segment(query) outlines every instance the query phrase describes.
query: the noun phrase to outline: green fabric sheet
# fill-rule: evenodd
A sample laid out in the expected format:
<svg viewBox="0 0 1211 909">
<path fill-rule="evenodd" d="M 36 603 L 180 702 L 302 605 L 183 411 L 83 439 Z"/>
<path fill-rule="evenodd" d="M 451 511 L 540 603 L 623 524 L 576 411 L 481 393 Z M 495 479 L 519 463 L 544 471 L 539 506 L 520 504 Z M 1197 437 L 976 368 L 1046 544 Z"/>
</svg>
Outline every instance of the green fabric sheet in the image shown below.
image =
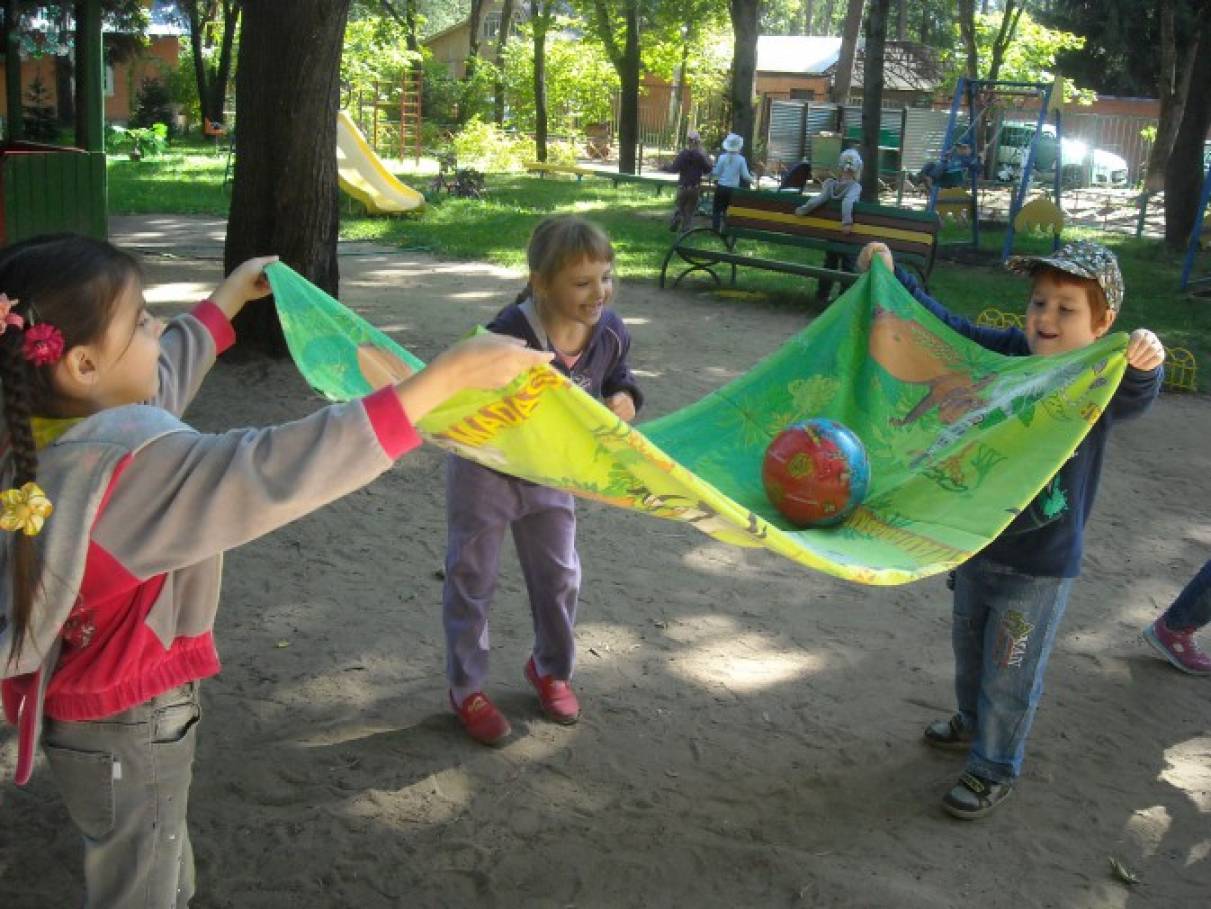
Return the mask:
<svg viewBox="0 0 1211 909">
<path fill-rule="evenodd" d="M 810 568 L 864 584 L 897 585 L 951 569 L 985 547 L 1035 495 L 1073 452 L 1114 393 L 1125 367 L 1126 334 L 1115 334 L 1079 351 L 1055 357 L 1004 357 L 987 351 L 950 330 L 914 300 L 879 262 L 811 324 L 747 373 L 687 408 L 636 426 L 629 426 L 551 367 L 536 368 L 499 391 L 461 391 L 417 424 L 426 440 L 496 470 L 656 517 L 685 522 L 716 539 L 740 546 L 767 548 Z M 796 529 L 777 513 L 764 494 L 760 472 L 766 446 L 787 424 L 817 416 L 835 419 L 857 432 L 872 463 L 868 498 L 844 523 L 829 529 Z M 267 269 L 291 353 L 308 383 L 332 400 L 349 400 L 374 388 L 363 366 L 368 351 L 382 351 L 416 371 L 424 364 L 381 332 L 281 263 Z"/>
</svg>

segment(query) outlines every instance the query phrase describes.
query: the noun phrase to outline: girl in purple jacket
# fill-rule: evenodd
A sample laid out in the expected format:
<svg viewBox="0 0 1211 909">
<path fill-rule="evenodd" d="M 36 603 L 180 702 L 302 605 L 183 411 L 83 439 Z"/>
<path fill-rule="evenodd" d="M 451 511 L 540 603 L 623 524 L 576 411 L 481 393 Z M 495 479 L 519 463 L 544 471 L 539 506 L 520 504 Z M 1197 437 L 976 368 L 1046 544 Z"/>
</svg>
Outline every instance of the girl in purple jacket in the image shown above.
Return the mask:
<svg viewBox="0 0 1211 909">
<path fill-rule="evenodd" d="M 472 738 L 484 744 L 498 744 L 512 731 L 508 720 L 483 692 L 489 657 L 488 617 L 496 587 L 500 550 L 506 531 L 511 529 L 529 594 L 536 639 L 523 674 L 536 691 L 544 713 L 555 722 L 569 724 L 577 721 L 581 709 L 569 683 L 575 660 L 574 624 L 581 574 L 575 543 L 575 511 L 571 494 L 504 475 L 451 454 L 447 471 L 448 544 L 443 602 L 450 704 Z M 602 230 L 576 216 L 556 216 L 539 223 L 528 245 L 529 281 L 515 302 L 499 312 L 487 329 L 524 340 L 529 347 L 554 354 L 553 365 L 588 393 L 599 398 L 622 420 L 632 420 L 643 399 L 626 361 L 631 339 L 621 319 L 608 307 L 614 293 L 614 251 Z"/>
</svg>

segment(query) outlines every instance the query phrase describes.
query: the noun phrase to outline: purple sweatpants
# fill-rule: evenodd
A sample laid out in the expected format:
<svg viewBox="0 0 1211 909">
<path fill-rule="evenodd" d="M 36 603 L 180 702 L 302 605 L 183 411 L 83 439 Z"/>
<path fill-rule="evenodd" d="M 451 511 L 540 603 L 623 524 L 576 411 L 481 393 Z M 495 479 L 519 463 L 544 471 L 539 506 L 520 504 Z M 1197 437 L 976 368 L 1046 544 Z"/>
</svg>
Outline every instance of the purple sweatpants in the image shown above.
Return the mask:
<svg viewBox="0 0 1211 909">
<path fill-rule="evenodd" d="M 443 622 L 447 643 L 447 675 L 456 702 L 483 688 L 489 665 L 488 617 L 497 583 L 500 551 L 506 529 L 511 527 L 529 596 L 535 636 L 533 655 L 538 673 L 566 680 L 572 676 L 575 658 L 574 626 L 581 572 L 576 548 L 574 500 L 570 494 L 509 477 L 452 455 L 447 458 L 447 506 L 448 540 L 443 598 Z"/>
</svg>

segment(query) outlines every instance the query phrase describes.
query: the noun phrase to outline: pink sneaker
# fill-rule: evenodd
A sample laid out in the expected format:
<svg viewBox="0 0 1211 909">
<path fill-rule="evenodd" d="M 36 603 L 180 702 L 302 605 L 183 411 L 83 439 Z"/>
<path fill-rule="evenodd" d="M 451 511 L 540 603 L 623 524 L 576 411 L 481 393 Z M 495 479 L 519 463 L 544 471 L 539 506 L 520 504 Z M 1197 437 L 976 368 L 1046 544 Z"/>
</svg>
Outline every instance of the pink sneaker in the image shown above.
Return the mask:
<svg viewBox="0 0 1211 909">
<path fill-rule="evenodd" d="M 1164 657 L 1176 668 L 1188 674 L 1202 676 L 1211 675 L 1211 656 L 1200 649 L 1194 638 L 1194 629 L 1176 631 L 1167 627 L 1161 616 L 1143 631 L 1144 638 Z"/>
<path fill-rule="evenodd" d="M 507 719 L 491 701 L 481 692 L 474 692 L 465 699 L 461 705 L 456 703 L 451 692 L 450 697 L 450 704 L 471 737 L 482 744 L 495 746 L 511 733 L 511 727 Z"/>
<path fill-rule="evenodd" d="M 556 679 L 552 676 L 538 676 L 533 657 L 525 665 L 525 677 L 537 691 L 542 709 L 549 719 L 560 724 L 572 724 L 578 721 L 580 711 L 578 701 L 568 681 Z"/>
</svg>

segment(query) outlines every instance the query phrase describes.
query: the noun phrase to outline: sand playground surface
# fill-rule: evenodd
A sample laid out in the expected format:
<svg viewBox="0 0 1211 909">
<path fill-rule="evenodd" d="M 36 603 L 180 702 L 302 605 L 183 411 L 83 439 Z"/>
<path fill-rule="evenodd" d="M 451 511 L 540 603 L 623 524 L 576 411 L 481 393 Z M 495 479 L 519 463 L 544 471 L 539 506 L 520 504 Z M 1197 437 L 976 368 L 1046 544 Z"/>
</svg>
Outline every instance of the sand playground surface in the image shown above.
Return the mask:
<svg viewBox="0 0 1211 909">
<path fill-rule="evenodd" d="M 507 545 L 492 626 L 493 672 L 488 691 L 513 722 L 514 736 L 497 750 L 471 742 L 447 707 L 440 602 L 445 533 L 442 453 L 425 446 L 368 488 L 229 555 L 216 635 L 225 671 L 201 686 L 204 713 L 189 812 L 200 881 L 194 907 L 797 907 L 1177 909 L 1211 906 L 1211 680 L 1183 676 L 1153 655 L 1138 635 L 1211 553 L 1211 400 L 1165 394 L 1150 414 L 1112 434 L 1084 564 L 1056 645 L 1021 780 L 1011 800 L 982 822 L 953 821 L 938 805 L 962 768 L 962 757 L 932 751 L 920 741 L 924 724 L 953 710 L 949 594 L 941 577 L 889 589 L 864 587 L 808 571 L 770 552 L 726 547 L 684 526 L 580 501 L 578 541 L 584 569 L 576 682 L 584 718 L 569 728 L 545 722 L 521 671 L 533 639 L 524 587 L 512 548 Z M 649 396 L 643 420 L 681 408 L 749 368 L 804 324 L 803 312 L 627 282 L 623 274 L 616 305 L 633 332 L 632 362 Z M 342 244 L 342 300 L 426 360 L 514 297 L 520 277 L 502 269 L 361 244 Z M 0 905 L 7 909 L 79 905 L 81 845 L 41 761 L 28 788 L 14 787 L 15 730 L 0 733 Z M 155 216 L 112 219 L 113 241 L 141 253 L 154 309 L 169 314 L 203 297 L 221 276 L 222 221 Z M 217 365 L 187 418 L 202 431 L 270 424 L 302 416 L 321 405 L 288 360 Z M 1131 886 L 1115 876 L 1112 857 L 1141 879 Z"/>
</svg>

